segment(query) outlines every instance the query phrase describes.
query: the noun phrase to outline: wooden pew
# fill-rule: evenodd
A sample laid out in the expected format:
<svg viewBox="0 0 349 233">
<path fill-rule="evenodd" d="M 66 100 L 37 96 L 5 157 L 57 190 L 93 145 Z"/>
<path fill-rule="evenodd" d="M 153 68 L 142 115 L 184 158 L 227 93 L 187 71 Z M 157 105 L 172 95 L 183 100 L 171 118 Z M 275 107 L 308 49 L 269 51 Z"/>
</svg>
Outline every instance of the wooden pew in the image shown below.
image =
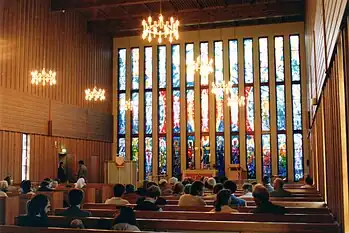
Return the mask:
<svg viewBox="0 0 349 233">
<path fill-rule="evenodd" d="M 36 195 L 34 194 L 23 194 L 19 195 L 19 214 L 22 215 L 27 213 L 27 203 Z"/>
<path fill-rule="evenodd" d="M 0 197 L 0 225 L 7 225 L 14 224 L 15 217 L 19 215 L 19 196 L 11 196 L 7 197 Z"/>
<path fill-rule="evenodd" d="M 84 188 L 82 189 L 84 192 L 84 198 L 82 202 L 83 203 L 87 202 L 91 203 L 95 203 L 96 201 L 96 192 L 95 188 Z M 59 192 L 63 193 L 64 200 L 68 203 L 69 203 L 68 199 L 68 195 L 69 191 L 70 191 L 75 188 L 67 188 L 61 186 L 54 190 L 54 192 Z"/>
<path fill-rule="evenodd" d="M 160 219 L 197 220 L 227 221 L 253 221 L 266 222 L 271 220 L 274 222 L 303 222 L 314 223 L 318 222 L 329 223 L 333 222 L 333 216 L 330 214 L 297 214 L 275 215 L 262 214 L 244 213 L 233 213 L 235 214 L 226 213 L 199 212 L 191 211 L 192 212 L 180 211 L 176 212 L 168 211 L 157 212 L 155 211 L 135 211 L 137 219 L 139 218 L 150 219 Z M 92 214 L 93 217 L 113 217 L 120 212 L 117 210 L 108 210 L 104 211 L 96 210 L 89 210 Z M 65 211 L 65 209 L 56 209 L 54 214 L 58 215 Z"/>
<path fill-rule="evenodd" d="M 38 192 L 35 194 L 42 194 L 47 196 L 51 204 L 51 210 L 53 211 L 57 208 L 63 208 L 63 199 L 64 201 L 63 193 L 61 192 L 52 191 L 48 192 Z"/>
</svg>

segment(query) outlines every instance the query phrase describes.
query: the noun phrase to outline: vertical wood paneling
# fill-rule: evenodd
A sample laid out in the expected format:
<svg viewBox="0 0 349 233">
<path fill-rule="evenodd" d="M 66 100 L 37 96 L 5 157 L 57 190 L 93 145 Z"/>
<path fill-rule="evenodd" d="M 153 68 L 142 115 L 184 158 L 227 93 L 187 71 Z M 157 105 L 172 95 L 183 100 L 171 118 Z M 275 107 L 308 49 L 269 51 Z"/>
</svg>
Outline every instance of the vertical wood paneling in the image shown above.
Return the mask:
<svg viewBox="0 0 349 233">
<path fill-rule="evenodd" d="M 15 0 L 11 1 L 0 0 L 1 11 L 0 38 L 0 87 L 7 88 L 44 98 L 48 98 L 81 107 L 92 108 L 102 112 L 112 112 L 112 38 L 87 33 L 87 21 L 81 14 L 70 12 L 50 12 L 50 0 Z M 36 87 L 31 85 L 30 72 L 36 69 L 40 70 L 44 67 L 57 71 L 57 85 L 53 87 Z M 95 103 L 84 101 L 84 89 L 94 86 L 94 78 L 99 87 L 106 89 L 106 101 Z"/>
</svg>

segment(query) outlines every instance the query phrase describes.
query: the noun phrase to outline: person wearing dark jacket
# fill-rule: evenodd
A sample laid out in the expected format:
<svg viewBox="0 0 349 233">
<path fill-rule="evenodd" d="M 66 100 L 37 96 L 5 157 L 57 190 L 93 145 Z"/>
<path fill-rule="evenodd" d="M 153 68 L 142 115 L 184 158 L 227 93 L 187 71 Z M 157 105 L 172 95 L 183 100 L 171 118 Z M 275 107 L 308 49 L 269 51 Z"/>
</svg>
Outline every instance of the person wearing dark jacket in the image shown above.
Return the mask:
<svg viewBox="0 0 349 233">
<path fill-rule="evenodd" d="M 36 227 L 48 227 L 48 219 L 47 214 L 50 210 L 50 203 L 48 199 L 45 195 L 39 194 L 38 194 L 29 201 L 27 215 L 21 216 L 17 218 L 17 225 L 19 226 Z"/>
<path fill-rule="evenodd" d="M 66 181 L 66 176 L 65 171 L 63 166 L 63 162 L 60 162 L 57 174 L 57 177 L 60 182 L 61 183 L 67 182 Z"/>
<path fill-rule="evenodd" d="M 137 204 L 134 210 L 139 210 L 158 211 L 162 211 L 162 210 L 156 203 L 157 198 L 160 196 L 161 191 L 159 187 L 155 185 L 151 185 L 147 190 L 147 196 L 144 198 L 139 198 L 141 199 L 137 200 Z"/>
<path fill-rule="evenodd" d="M 84 211 L 80 209 L 80 205 L 83 199 L 84 193 L 82 190 L 78 189 L 74 189 L 70 191 L 68 195 L 70 206 L 70 207 L 66 209 L 63 213 L 59 214 L 62 216 L 71 217 L 90 217 L 91 215 L 91 213 L 87 211 Z"/>
<path fill-rule="evenodd" d="M 269 193 L 268 191 L 263 185 L 259 184 L 255 186 L 253 193 L 254 200 L 256 204 L 256 207 L 253 212 L 256 213 L 278 214 L 283 214 L 287 213 L 287 211 L 284 207 L 276 205 L 275 205 L 269 201 Z"/>
<path fill-rule="evenodd" d="M 292 196 L 291 192 L 287 191 L 283 188 L 284 184 L 284 182 L 281 178 L 277 178 L 276 180 L 275 178 L 273 185 L 274 183 L 274 191 L 270 193 L 270 196 L 273 197 L 290 197 Z"/>
<path fill-rule="evenodd" d="M 49 182 L 44 180 L 44 182 L 43 180 L 40 184 L 40 187 L 36 190 L 39 192 L 48 192 L 53 191 L 50 187 L 49 188 L 50 184 Z"/>
</svg>

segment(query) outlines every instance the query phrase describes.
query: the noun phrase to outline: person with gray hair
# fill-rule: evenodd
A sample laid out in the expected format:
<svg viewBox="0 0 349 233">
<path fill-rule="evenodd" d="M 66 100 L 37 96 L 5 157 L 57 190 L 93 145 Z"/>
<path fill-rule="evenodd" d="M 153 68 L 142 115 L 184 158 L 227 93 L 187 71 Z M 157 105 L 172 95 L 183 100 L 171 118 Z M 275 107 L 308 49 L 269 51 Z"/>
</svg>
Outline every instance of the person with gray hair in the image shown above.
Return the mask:
<svg viewBox="0 0 349 233">
<path fill-rule="evenodd" d="M 253 197 L 256 204 L 256 207 L 253 212 L 255 213 L 259 213 L 278 214 L 283 214 L 287 213 L 285 207 L 275 205 L 269 201 L 269 193 L 267 189 L 262 185 L 261 184 L 257 184 L 254 189 L 253 193 Z"/>
<path fill-rule="evenodd" d="M 253 197 L 252 192 L 252 184 L 248 183 L 244 183 L 242 187 L 244 195 L 240 196 L 240 198 L 251 198 Z"/>
<path fill-rule="evenodd" d="M 274 184 L 274 191 L 270 193 L 270 196 L 273 197 L 288 197 L 292 196 L 291 192 L 287 191 L 283 188 L 284 184 L 284 181 L 280 178 L 276 178 L 274 181 L 273 186 Z"/>
</svg>

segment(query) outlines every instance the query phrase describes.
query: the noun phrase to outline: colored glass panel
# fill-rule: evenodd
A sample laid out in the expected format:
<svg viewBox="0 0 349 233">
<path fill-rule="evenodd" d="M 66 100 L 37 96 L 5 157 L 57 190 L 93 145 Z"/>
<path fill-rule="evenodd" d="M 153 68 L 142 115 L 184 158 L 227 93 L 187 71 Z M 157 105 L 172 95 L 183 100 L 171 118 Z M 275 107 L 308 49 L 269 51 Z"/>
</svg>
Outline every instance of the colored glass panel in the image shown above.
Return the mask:
<svg viewBox="0 0 349 233">
<path fill-rule="evenodd" d="M 195 153 L 194 149 L 195 143 L 195 137 L 193 136 L 187 136 L 187 169 L 195 169 Z"/>
<path fill-rule="evenodd" d="M 269 75 L 268 56 L 268 38 L 260 38 L 259 41 L 259 51 L 260 69 L 260 82 L 263 83 L 267 83 L 269 80 Z"/>
<path fill-rule="evenodd" d="M 224 109 L 224 93 L 222 92 L 218 92 L 220 93 L 216 95 L 216 132 L 224 132 L 224 117 L 223 113 Z"/>
<path fill-rule="evenodd" d="M 231 123 L 231 132 L 238 132 L 239 130 L 239 110 L 238 97 L 239 99 L 238 91 L 238 87 L 234 87 L 232 88 L 231 89 L 231 93 L 230 105 Z"/>
<path fill-rule="evenodd" d="M 126 142 L 125 138 L 119 138 L 118 141 L 118 156 L 121 157 L 122 157 L 126 158 Z"/>
<path fill-rule="evenodd" d="M 174 138 L 173 136 L 173 148 L 172 165 L 172 172 L 174 177 L 179 177 L 181 173 L 181 168 L 180 143 L 180 137 L 175 136 Z"/>
<path fill-rule="evenodd" d="M 159 159 L 158 157 L 159 165 L 158 174 L 166 174 L 167 172 L 167 158 L 166 141 L 166 137 L 159 137 Z"/>
<path fill-rule="evenodd" d="M 159 88 L 166 88 L 166 46 L 159 46 L 158 49 L 158 74 Z"/>
<path fill-rule="evenodd" d="M 277 130 L 286 130 L 286 111 L 285 92 L 285 86 L 283 85 L 277 85 L 276 88 L 276 93 L 277 119 Z"/>
<path fill-rule="evenodd" d="M 233 40 L 229 41 L 229 58 L 230 76 L 230 80 L 232 83 L 233 84 L 237 84 L 239 83 L 238 70 L 238 41 L 236 40 Z"/>
<path fill-rule="evenodd" d="M 139 153 L 139 138 L 132 138 L 132 161 L 136 161 L 137 168 L 137 172 L 138 174 L 138 169 Z"/>
<path fill-rule="evenodd" d="M 149 176 L 152 176 L 152 155 L 153 157 L 152 148 L 152 138 L 150 137 L 146 137 L 145 140 L 145 179 L 148 180 L 149 180 Z"/>
<path fill-rule="evenodd" d="M 299 43 L 299 36 L 297 35 L 294 35 L 290 36 L 291 55 L 291 73 L 292 81 L 300 81 L 301 77 L 300 72 L 300 62 Z"/>
<path fill-rule="evenodd" d="M 271 159 L 271 153 L 270 138 L 270 134 L 263 134 L 262 137 L 262 164 L 263 168 L 262 173 L 263 171 L 263 176 L 267 176 L 270 177 L 272 173 L 271 172 L 271 164 L 272 166 Z"/>
<path fill-rule="evenodd" d="M 139 132 L 139 93 L 132 93 L 132 134 L 138 134 Z"/>
<path fill-rule="evenodd" d="M 276 80 L 278 82 L 283 82 L 284 80 L 284 38 L 282 37 L 275 37 L 275 62 Z"/>
<path fill-rule="evenodd" d="M 152 134 L 152 101 L 152 92 L 145 92 L 145 134 Z"/>
<path fill-rule="evenodd" d="M 152 87 L 152 66 L 153 62 L 152 51 L 152 47 L 145 47 L 145 81 L 145 89 L 151 89 Z"/>
<path fill-rule="evenodd" d="M 224 150 L 224 137 L 222 136 L 216 136 L 216 167 L 218 174 L 218 176 L 224 176 L 225 172 L 225 167 Z"/>
<path fill-rule="evenodd" d="M 119 70 L 118 71 L 118 79 L 119 91 L 122 90 L 126 90 L 126 49 L 119 49 L 118 54 L 119 54 L 118 59 Z"/>
<path fill-rule="evenodd" d="M 277 140 L 278 142 L 278 175 L 282 177 L 286 177 L 287 175 L 287 160 L 286 141 L 286 135 L 284 134 L 278 134 Z"/>
<path fill-rule="evenodd" d="M 175 88 L 179 88 L 180 86 L 180 46 L 178 45 L 173 45 L 172 48 L 172 87 Z"/>
<path fill-rule="evenodd" d="M 126 113 L 125 109 L 126 101 L 126 95 L 125 93 L 121 93 L 120 95 L 119 93 L 119 107 L 118 124 L 118 134 L 125 134 L 126 128 Z"/>
<path fill-rule="evenodd" d="M 195 130 L 194 124 L 195 126 L 194 117 L 194 110 L 195 112 L 194 105 L 194 90 L 187 90 L 186 93 L 187 93 L 186 98 L 187 96 L 187 132 L 190 133 L 194 133 L 194 128 Z"/>
<path fill-rule="evenodd" d="M 244 77 L 245 83 L 249 84 L 253 83 L 254 78 L 253 77 L 253 40 L 251 39 L 244 39 Z"/>
<path fill-rule="evenodd" d="M 201 132 L 209 132 L 209 93 L 208 89 L 202 89 L 201 92 Z"/>
<path fill-rule="evenodd" d="M 132 89 L 137 90 L 135 89 L 139 89 L 139 48 L 133 48 L 131 51 L 131 65 L 132 83 Z"/>
<path fill-rule="evenodd" d="M 303 164 L 303 139 L 302 134 L 298 133 L 297 133 L 293 135 L 294 143 L 294 177 L 295 181 L 299 181 L 304 176 L 303 169 L 304 169 Z"/>
<path fill-rule="evenodd" d="M 234 164 L 240 164 L 240 150 L 239 145 L 240 147 L 239 140 L 239 136 L 237 135 L 232 135 L 231 138 L 231 163 Z"/>
<path fill-rule="evenodd" d="M 223 42 L 221 41 L 216 41 L 218 42 L 214 42 L 214 55 L 215 73 L 215 82 L 217 83 L 221 83 L 224 81 L 223 72 Z"/>
<path fill-rule="evenodd" d="M 253 132 L 254 130 L 254 100 L 253 87 L 245 87 L 246 108 L 246 131 L 249 132 Z"/>
<path fill-rule="evenodd" d="M 210 164 L 210 149 L 209 136 L 202 136 L 201 139 L 201 148 L 202 146 L 200 153 L 201 157 L 200 162 L 201 160 L 201 168 L 204 169 L 208 168 Z"/>
<path fill-rule="evenodd" d="M 166 91 L 159 91 L 159 125 L 159 133 L 166 133 Z"/>
<path fill-rule="evenodd" d="M 292 87 L 292 95 L 293 113 L 293 130 L 302 130 L 302 114 L 301 95 L 301 88 L 300 84 L 293 84 Z"/>
<path fill-rule="evenodd" d="M 256 177 L 256 171 L 255 147 L 254 135 L 246 135 L 246 151 L 247 167 L 248 179 L 255 179 Z"/>
<path fill-rule="evenodd" d="M 194 87 L 194 72 L 193 68 L 194 58 L 194 44 L 190 43 L 192 44 L 186 44 L 185 50 L 186 54 L 185 58 L 186 60 L 186 86 L 189 87 Z"/>
<path fill-rule="evenodd" d="M 270 129 L 270 120 L 269 101 L 269 86 L 262 86 L 260 87 L 261 97 L 261 117 L 262 131 L 269 131 Z"/>
<path fill-rule="evenodd" d="M 206 42 L 202 42 L 204 43 L 200 43 L 200 60 L 202 64 L 208 64 L 209 60 L 208 53 L 208 43 Z M 209 80 L 208 75 L 207 73 L 201 72 L 203 70 L 200 70 L 201 84 L 202 85 L 207 85 L 209 84 Z"/>
<path fill-rule="evenodd" d="M 180 91 L 175 90 L 174 92 L 173 90 L 173 132 L 176 133 L 180 133 Z"/>
</svg>

